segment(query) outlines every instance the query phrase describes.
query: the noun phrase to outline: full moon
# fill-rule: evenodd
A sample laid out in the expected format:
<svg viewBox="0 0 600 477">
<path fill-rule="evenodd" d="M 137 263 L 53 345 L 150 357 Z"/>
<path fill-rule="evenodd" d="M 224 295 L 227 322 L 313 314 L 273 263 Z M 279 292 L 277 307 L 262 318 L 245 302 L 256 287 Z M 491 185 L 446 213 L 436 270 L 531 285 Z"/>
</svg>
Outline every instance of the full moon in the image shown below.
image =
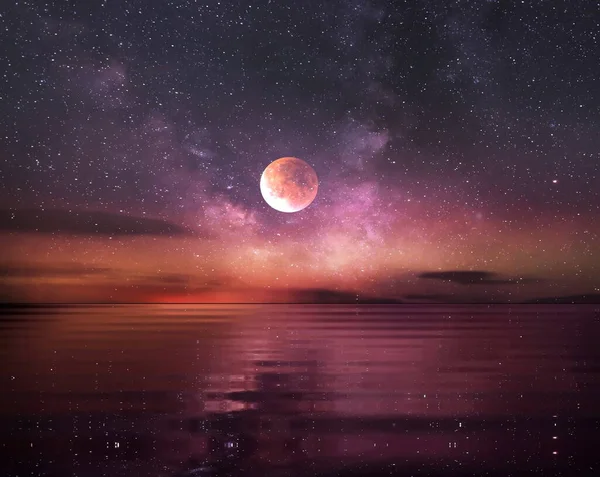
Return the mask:
<svg viewBox="0 0 600 477">
<path fill-rule="evenodd" d="M 303 160 L 293 157 L 284 157 L 274 161 L 266 167 L 261 177 L 260 184 L 261 194 L 269 206 L 281 212 L 292 213 L 302 210 L 312 203 L 317 194 L 318 186 L 318 180 L 317 175 L 313 168 Z"/>
</svg>

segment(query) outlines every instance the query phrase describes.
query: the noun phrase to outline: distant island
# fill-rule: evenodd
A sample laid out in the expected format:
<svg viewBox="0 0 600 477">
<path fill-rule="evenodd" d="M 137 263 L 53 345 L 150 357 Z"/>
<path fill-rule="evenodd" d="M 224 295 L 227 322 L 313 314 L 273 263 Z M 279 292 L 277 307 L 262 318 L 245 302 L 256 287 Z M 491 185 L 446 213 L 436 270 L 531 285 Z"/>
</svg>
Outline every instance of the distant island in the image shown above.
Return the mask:
<svg viewBox="0 0 600 477">
<path fill-rule="evenodd" d="M 524 303 L 533 304 L 600 304 L 600 294 L 585 294 L 581 295 L 577 295 L 541 298 L 530 300 Z"/>
<path fill-rule="evenodd" d="M 146 294 L 116 294 L 107 300 L 98 300 L 93 296 L 78 293 L 77 289 L 73 290 L 75 299 L 67 303 L 76 304 L 129 304 L 133 303 L 210 304 L 226 303 L 233 304 L 296 304 L 381 305 L 465 305 L 469 304 L 486 305 L 551 304 L 600 304 L 600 294 L 585 294 L 535 298 L 524 300 L 507 301 L 499 299 L 493 300 L 486 300 L 476 296 L 444 294 L 407 294 L 400 297 L 383 296 L 375 294 L 365 294 L 357 291 L 323 288 L 261 289 L 220 290 L 216 289 L 191 289 L 186 293 L 156 293 L 153 297 Z M 22 304 L 28 304 L 32 306 L 52 304 L 59 305 L 68 302 L 57 300 L 42 300 L 20 299 L 19 295 L 0 294 L 0 304 L 11 306 Z"/>
<path fill-rule="evenodd" d="M 351 292 L 333 290 L 329 289 L 304 289 L 294 291 L 292 295 L 295 303 L 335 304 L 402 304 L 406 302 L 394 298 L 363 295 Z"/>
</svg>

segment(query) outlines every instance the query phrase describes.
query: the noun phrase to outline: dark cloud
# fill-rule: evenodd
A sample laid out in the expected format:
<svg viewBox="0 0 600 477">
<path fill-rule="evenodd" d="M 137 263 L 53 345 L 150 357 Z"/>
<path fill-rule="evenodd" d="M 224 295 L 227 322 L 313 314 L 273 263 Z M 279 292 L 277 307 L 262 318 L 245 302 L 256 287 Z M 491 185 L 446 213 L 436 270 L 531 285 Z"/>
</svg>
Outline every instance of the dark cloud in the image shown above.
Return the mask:
<svg viewBox="0 0 600 477">
<path fill-rule="evenodd" d="M 70 278 L 93 277 L 99 278 L 100 283 L 110 279 L 111 287 L 115 289 L 119 288 L 126 289 L 130 288 L 155 290 L 160 289 L 180 290 L 182 292 L 196 292 L 211 291 L 229 287 L 234 283 L 232 278 L 225 276 L 207 278 L 193 274 L 179 273 L 164 273 L 166 272 L 133 274 L 117 268 L 101 267 L 74 262 L 70 263 L 58 263 L 49 265 L 15 261 L 0 263 L 0 284 L 7 286 L 11 284 L 13 280 L 27 279 L 34 284 L 47 279 L 58 278 L 66 279 Z"/>
<path fill-rule="evenodd" d="M 175 288 L 180 287 L 183 289 L 187 288 L 189 285 L 198 281 L 197 277 L 188 274 L 168 273 L 157 273 L 159 274 L 147 275 L 141 275 L 133 277 L 133 279 L 129 280 L 130 284 L 137 286 L 159 286 L 171 288 L 171 287 Z"/>
<path fill-rule="evenodd" d="M 185 285 L 189 284 L 192 278 L 190 275 L 180 274 L 159 274 L 154 279 L 158 282 L 162 284 L 169 285 Z"/>
<path fill-rule="evenodd" d="M 2 283 L 0 276 L 0 303 L 4 303 L 4 304 L 13 302 L 24 301 L 22 295 L 22 290 L 18 287 L 8 284 Z"/>
<path fill-rule="evenodd" d="M 403 297 L 404 299 L 409 300 L 425 301 L 444 302 L 452 301 L 456 298 L 450 295 L 442 294 L 408 294 Z"/>
<path fill-rule="evenodd" d="M 102 236 L 132 236 L 141 235 L 174 236 L 198 235 L 190 229 L 160 219 L 136 217 L 125 214 L 99 211 L 68 210 L 62 209 L 5 209 L 0 211 L 0 232 L 19 232 L 47 234 L 97 235 Z"/>
<path fill-rule="evenodd" d="M 86 275 L 98 275 L 111 272 L 112 269 L 104 267 L 87 266 L 82 264 L 75 263 L 69 264 L 60 264 L 52 266 L 43 266 L 28 264 L 19 264 L 9 263 L 0 265 L 0 278 L 31 278 L 54 277 L 74 277 Z"/>
<path fill-rule="evenodd" d="M 426 272 L 419 274 L 418 278 L 437 280 L 456 283 L 463 285 L 479 285 L 494 284 L 498 285 L 507 284 L 517 284 L 534 283 L 540 280 L 528 278 L 502 278 L 496 273 L 488 271 L 474 271 L 456 270 L 454 271 Z"/>
<path fill-rule="evenodd" d="M 159 293 L 163 291 L 168 291 L 176 294 L 191 295 L 228 289 L 234 286 L 235 282 L 231 277 L 225 276 L 221 276 L 209 278 L 194 274 L 178 273 L 167 273 L 161 272 L 155 274 L 121 275 L 116 279 L 116 285 L 125 288 L 132 287 L 139 291 L 144 291 L 151 295 L 155 292 Z"/>
</svg>

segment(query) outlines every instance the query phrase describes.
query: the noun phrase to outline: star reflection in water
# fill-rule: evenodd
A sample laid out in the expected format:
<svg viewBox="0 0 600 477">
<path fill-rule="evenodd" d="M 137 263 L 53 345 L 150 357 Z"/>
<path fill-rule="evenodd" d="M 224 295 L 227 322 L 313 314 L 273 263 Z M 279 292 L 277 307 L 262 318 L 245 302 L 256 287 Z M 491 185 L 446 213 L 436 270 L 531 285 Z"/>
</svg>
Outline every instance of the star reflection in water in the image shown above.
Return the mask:
<svg viewBox="0 0 600 477">
<path fill-rule="evenodd" d="M 0 329 L 4 341 L 3 364 L 9 371 L 0 398 L 2 452 L 11 457 L 0 465 L 1 475 L 38 475 L 46 477 L 130 477 L 217 474 L 271 475 L 278 472 L 298 475 L 382 466 L 385 474 L 430 468 L 428 475 L 456 466 L 476 474 L 502 468 L 506 474 L 532 469 L 563 471 L 563 475 L 584 475 L 597 464 L 597 454 L 589 445 L 600 438 L 597 401 L 600 355 L 593 337 L 598 335 L 598 311 L 592 307 L 448 307 L 357 307 L 253 306 L 245 307 L 121 307 L 45 309 L 4 321 Z"/>
<path fill-rule="evenodd" d="M 326 402 L 331 400 L 327 393 L 318 392 L 319 377 L 319 363 L 315 361 L 299 362 L 261 361 L 254 363 L 258 372 L 253 378 L 254 389 L 208 394 L 208 408 L 212 398 L 233 404 L 237 411 L 209 413 L 205 418 L 188 418 L 182 426 L 206 434 L 208 443 L 204 458 L 192 458 L 179 474 L 190 476 L 239 473 L 248 474 L 263 473 L 282 475 L 300 473 L 309 469 L 312 463 L 309 452 L 310 447 L 318 447 L 318 437 L 311 436 L 306 419 L 315 413 L 326 410 Z"/>
</svg>

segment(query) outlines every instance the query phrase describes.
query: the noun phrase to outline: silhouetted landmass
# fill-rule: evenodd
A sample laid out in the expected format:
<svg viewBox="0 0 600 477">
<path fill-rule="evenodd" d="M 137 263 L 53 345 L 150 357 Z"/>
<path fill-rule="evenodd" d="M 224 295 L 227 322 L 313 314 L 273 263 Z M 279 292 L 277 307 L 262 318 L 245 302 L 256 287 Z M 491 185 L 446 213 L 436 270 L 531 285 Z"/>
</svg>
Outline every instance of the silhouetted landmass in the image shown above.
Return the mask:
<svg viewBox="0 0 600 477">
<path fill-rule="evenodd" d="M 198 235 L 191 230 L 170 222 L 161 219 L 144 217 L 137 217 L 125 214 L 97 211 L 70 210 L 60 209 L 0 209 L 0 231 L 48 234 L 92 235 L 105 236 L 124 236 L 147 235 L 170 236 Z"/>
<path fill-rule="evenodd" d="M 577 295 L 554 297 L 545 297 L 527 301 L 526 303 L 535 304 L 600 304 L 600 294 L 584 294 L 582 295 Z"/>
<path fill-rule="evenodd" d="M 463 285 L 487 285 L 491 284 L 504 285 L 532 283 L 539 282 L 539 279 L 519 277 L 515 278 L 502 278 L 497 273 L 488 271 L 451 270 L 449 271 L 423 272 L 417 277 L 424 279 L 430 279 L 456 283 Z"/>
<path fill-rule="evenodd" d="M 359 295 L 353 292 L 349 292 L 326 289 L 304 289 L 294 291 L 293 303 L 336 304 L 400 304 L 404 302 L 396 298 L 385 297 L 379 297 Z"/>
</svg>

